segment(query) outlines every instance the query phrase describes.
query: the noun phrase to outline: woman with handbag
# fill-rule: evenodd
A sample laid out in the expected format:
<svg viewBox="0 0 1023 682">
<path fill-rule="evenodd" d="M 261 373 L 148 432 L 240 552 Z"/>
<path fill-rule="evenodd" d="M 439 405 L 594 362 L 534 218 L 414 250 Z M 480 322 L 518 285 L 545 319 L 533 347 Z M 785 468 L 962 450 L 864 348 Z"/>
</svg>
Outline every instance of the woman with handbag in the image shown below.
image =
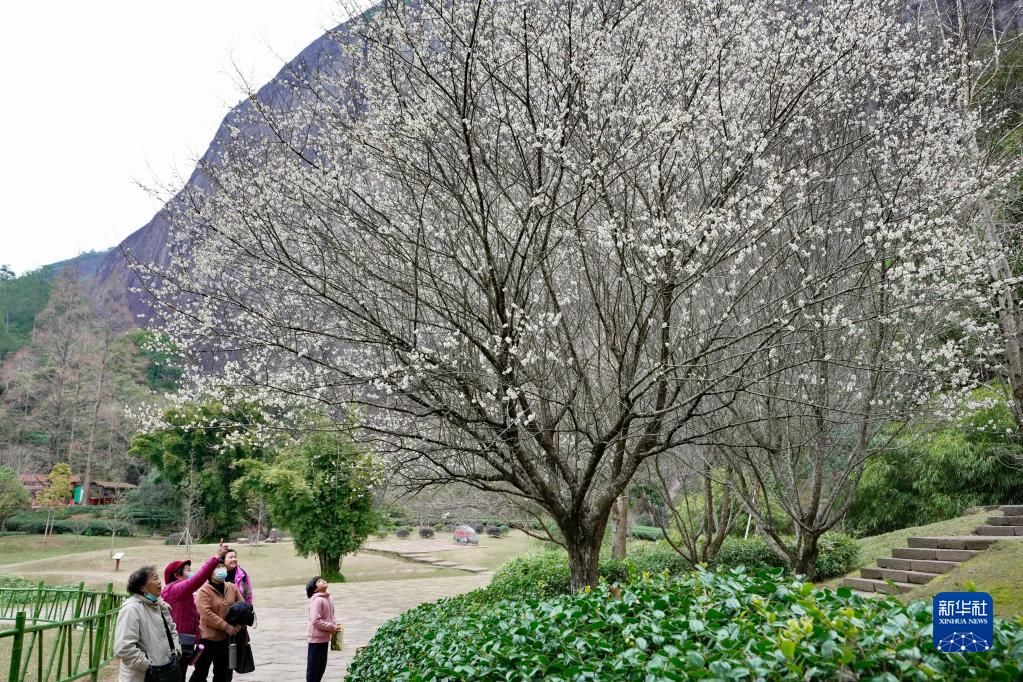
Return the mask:
<svg viewBox="0 0 1023 682">
<path fill-rule="evenodd" d="M 181 654 L 181 648 L 169 606 L 160 597 L 161 582 L 155 566 L 145 566 L 130 574 L 126 590 L 130 595 L 119 612 L 115 631 L 114 652 L 120 661 L 118 682 L 178 682 L 180 673 L 178 659 Z"/>
<path fill-rule="evenodd" d="M 320 576 L 316 576 L 307 583 L 306 592 L 309 599 L 309 616 L 307 634 L 308 645 L 307 650 L 307 659 L 306 682 L 321 682 L 326 669 L 328 658 L 328 648 L 332 641 L 343 628 L 335 619 L 334 603 L 329 591 L 329 584 Z"/>
<path fill-rule="evenodd" d="M 226 566 L 218 565 L 208 582 L 196 592 L 196 606 L 199 614 L 201 641 L 204 649 L 195 666 L 189 682 L 206 682 L 210 668 L 213 667 L 213 682 L 232 682 L 233 672 L 229 665 L 229 638 L 241 632 L 244 627 L 232 625 L 225 620 L 231 605 L 244 600 L 234 584 L 225 581 L 228 573 Z"/>
<path fill-rule="evenodd" d="M 188 665 L 194 656 L 199 637 L 199 615 L 195 602 L 195 592 L 207 582 L 228 551 L 228 547 L 222 539 L 216 554 L 204 562 L 197 571 L 191 571 L 191 560 L 169 562 L 164 571 L 165 584 L 160 596 L 169 604 L 183 650 L 183 655 L 180 662 L 180 682 L 185 682 Z"/>
</svg>

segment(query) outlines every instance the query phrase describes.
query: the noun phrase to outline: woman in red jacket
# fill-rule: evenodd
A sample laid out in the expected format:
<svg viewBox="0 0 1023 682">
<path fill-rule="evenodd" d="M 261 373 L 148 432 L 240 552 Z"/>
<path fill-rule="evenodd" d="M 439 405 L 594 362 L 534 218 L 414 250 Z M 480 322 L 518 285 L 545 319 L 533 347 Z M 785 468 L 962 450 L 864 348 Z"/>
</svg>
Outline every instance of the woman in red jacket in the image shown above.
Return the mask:
<svg viewBox="0 0 1023 682">
<path fill-rule="evenodd" d="M 164 571 L 164 586 L 161 592 L 161 598 L 170 605 L 172 617 L 177 628 L 185 654 L 181 658 L 181 667 L 180 678 L 184 682 L 192 652 L 199 638 L 199 616 L 194 597 L 195 592 L 210 579 L 214 570 L 229 550 L 228 546 L 221 541 L 216 554 L 205 561 L 196 572 L 191 571 L 191 560 L 169 562 Z"/>
</svg>

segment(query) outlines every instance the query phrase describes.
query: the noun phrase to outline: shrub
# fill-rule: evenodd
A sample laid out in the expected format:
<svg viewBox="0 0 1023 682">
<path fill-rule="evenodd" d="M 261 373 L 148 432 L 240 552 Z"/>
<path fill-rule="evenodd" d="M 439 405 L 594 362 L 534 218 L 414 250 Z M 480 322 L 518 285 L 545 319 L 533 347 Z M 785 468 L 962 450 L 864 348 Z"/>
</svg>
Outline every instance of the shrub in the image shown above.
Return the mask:
<svg viewBox="0 0 1023 682">
<path fill-rule="evenodd" d="M 428 539 L 432 538 L 436 535 L 432 528 L 424 527 L 418 530 L 418 533 L 421 538 Z"/>
<path fill-rule="evenodd" d="M 510 531 L 510 527 L 507 525 L 500 525 L 499 527 L 500 535 L 505 536 L 503 535 L 508 535 Z"/>
<path fill-rule="evenodd" d="M 14 576 L 4 575 L 0 575 L 0 588 L 7 589 L 33 589 L 38 587 L 39 583 L 25 578 Z"/>
<path fill-rule="evenodd" d="M 19 513 L 12 516 L 8 519 L 7 527 L 14 530 L 16 526 L 21 527 L 27 526 L 34 527 L 38 524 L 40 530 L 37 532 L 42 532 L 42 528 L 46 523 L 48 516 L 48 512 L 43 509 L 37 509 Z M 69 507 L 57 507 L 53 509 L 52 518 L 56 521 L 66 519 L 70 514 Z"/>
<path fill-rule="evenodd" d="M 500 528 L 496 526 L 485 526 L 485 532 L 488 536 L 496 538 L 500 538 L 503 534 Z"/>
<path fill-rule="evenodd" d="M 860 554 L 860 548 L 856 541 L 846 534 L 830 532 L 823 535 L 819 542 L 819 553 L 815 564 L 816 572 L 815 579 L 822 580 L 845 575 L 856 568 Z"/>
<path fill-rule="evenodd" d="M 475 523 L 467 524 L 478 534 L 484 533 L 485 524 L 477 522 L 473 522 Z"/>
<path fill-rule="evenodd" d="M 728 568 L 744 566 L 750 569 L 787 568 L 787 562 L 772 551 L 762 537 L 754 535 L 747 539 L 727 538 L 722 545 L 712 564 L 717 567 Z"/>
<path fill-rule="evenodd" d="M 714 561 L 715 566 L 725 568 L 744 566 L 751 569 L 786 568 L 788 563 L 773 552 L 762 537 L 754 536 L 747 539 L 730 538 L 726 539 Z M 843 575 L 851 571 L 856 567 L 860 550 L 855 540 L 844 534 L 829 531 L 820 538 L 818 556 L 815 564 L 816 572 L 815 579 L 821 580 Z"/>
<path fill-rule="evenodd" d="M 515 599 L 530 595 L 545 597 L 568 593 L 570 589 L 571 576 L 566 553 L 560 550 L 547 550 L 518 557 L 504 564 L 496 570 L 490 584 L 486 589 L 496 599 L 510 598 Z"/>
<path fill-rule="evenodd" d="M 986 679 L 1015 680 L 1023 676 L 1023 621 L 997 621 L 993 652 L 983 656 L 938 653 L 931 643 L 931 608 L 929 602 L 900 603 L 892 598 L 863 599 L 845 588 L 834 591 L 782 576 L 781 571 L 749 573 L 736 569 L 724 572 L 695 571 L 678 578 L 642 578 L 624 589 L 619 599 L 606 587 L 552 598 L 489 603 L 478 592 L 419 606 L 384 624 L 350 664 L 347 679 L 353 682 L 444 679 L 503 680 L 507 679 L 616 680 L 627 682 L 655 679 Z"/>
<path fill-rule="evenodd" d="M 641 526 L 656 526 L 652 515 L 646 512 L 642 512 L 634 517 L 634 521 L 636 525 Z M 658 499 L 660 496 L 658 493 Z"/>
<path fill-rule="evenodd" d="M 111 532 L 105 521 L 80 519 L 74 520 L 53 520 L 51 528 L 54 534 L 73 534 L 77 531 L 86 536 L 109 536 Z M 13 517 L 8 523 L 8 529 L 12 531 L 18 531 L 31 534 L 42 534 L 46 527 L 45 513 L 41 518 L 33 511 L 29 514 Z M 135 536 L 136 530 L 132 524 L 122 524 L 117 527 L 117 536 Z"/>
<path fill-rule="evenodd" d="M 656 542 L 647 542 L 637 543 L 629 546 L 626 561 L 634 572 L 638 574 L 648 573 L 654 575 L 665 573 L 672 575 L 680 575 L 693 569 L 686 559 L 677 552 L 664 540 Z"/>
<path fill-rule="evenodd" d="M 410 535 L 410 531 L 405 528 L 400 528 L 395 531 L 396 538 L 397 537 L 400 539 L 407 539 Z"/>
<path fill-rule="evenodd" d="M 533 596 L 548 597 L 570 593 L 571 576 L 567 555 L 562 549 L 551 549 L 515 558 L 498 568 L 485 591 L 494 599 L 519 599 Z M 611 584 L 623 584 L 630 581 L 634 576 L 646 573 L 653 575 L 664 573 L 675 575 L 689 571 L 692 567 L 665 542 L 649 543 L 644 542 L 629 546 L 627 558 L 620 560 L 602 557 L 598 566 L 598 576 L 604 581 Z"/>
<path fill-rule="evenodd" d="M 634 525 L 629 531 L 629 537 L 640 540 L 652 541 L 661 540 L 664 536 L 664 532 L 659 528 L 654 526 Z"/>
<path fill-rule="evenodd" d="M 375 533 L 376 538 L 380 540 L 385 540 L 389 536 L 390 532 L 387 528 L 379 528 Z"/>
</svg>

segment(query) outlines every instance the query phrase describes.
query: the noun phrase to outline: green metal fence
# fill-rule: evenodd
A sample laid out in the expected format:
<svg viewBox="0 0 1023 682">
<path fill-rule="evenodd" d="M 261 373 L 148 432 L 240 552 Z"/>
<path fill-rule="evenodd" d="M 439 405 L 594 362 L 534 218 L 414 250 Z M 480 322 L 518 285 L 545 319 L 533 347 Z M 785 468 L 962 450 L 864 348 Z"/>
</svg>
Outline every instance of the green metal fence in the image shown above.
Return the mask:
<svg viewBox="0 0 1023 682">
<path fill-rule="evenodd" d="M 47 588 L 41 584 L 35 588 L 0 588 L 0 660 L 8 666 L 7 682 L 70 682 L 87 678 L 93 682 L 99 680 L 99 672 L 113 657 L 113 639 L 117 613 L 123 603 L 124 595 L 114 593 L 112 583 L 103 591 L 86 590 L 83 583 L 76 588 Z"/>
</svg>

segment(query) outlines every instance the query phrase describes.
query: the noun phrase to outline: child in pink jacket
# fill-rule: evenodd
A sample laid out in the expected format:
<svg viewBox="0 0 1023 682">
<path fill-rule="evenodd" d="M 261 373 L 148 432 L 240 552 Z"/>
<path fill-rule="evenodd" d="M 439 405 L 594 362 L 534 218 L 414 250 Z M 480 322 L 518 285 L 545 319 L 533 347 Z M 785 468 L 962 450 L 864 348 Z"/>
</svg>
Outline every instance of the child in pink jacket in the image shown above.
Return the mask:
<svg viewBox="0 0 1023 682">
<path fill-rule="evenodd" d="M 330 641 L 333 633 L 342 627 L 335 621 L 334 602 L 328 592 L 328 584 L 322 577 L 316 576 L 307 583 L 306 590 L 309 603 L 308 645 L 306 682 L 321 682 L 326 668 Z"/>
</svg>

